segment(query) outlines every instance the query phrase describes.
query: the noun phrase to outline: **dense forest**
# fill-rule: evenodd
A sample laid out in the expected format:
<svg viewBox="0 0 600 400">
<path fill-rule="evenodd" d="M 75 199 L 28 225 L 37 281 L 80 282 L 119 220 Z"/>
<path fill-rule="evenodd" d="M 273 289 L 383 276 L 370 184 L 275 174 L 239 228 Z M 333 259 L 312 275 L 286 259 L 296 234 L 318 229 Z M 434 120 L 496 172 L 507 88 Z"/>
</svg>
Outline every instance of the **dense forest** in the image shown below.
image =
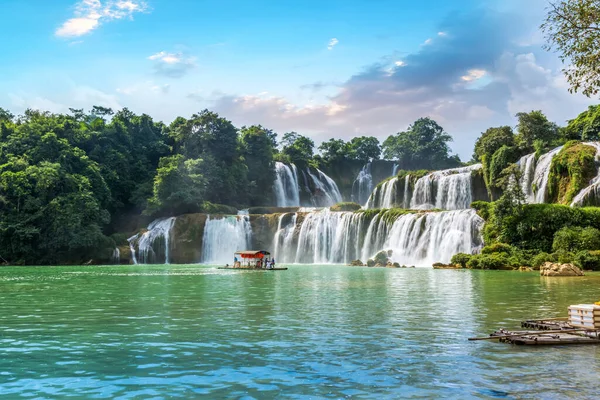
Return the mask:
<svg viewBox="0 0 600 400">
<path fill-rule="evenodd" d="M 179 117 L 169 125 L 154 121 L 149 115 L 137 115 L 126 109 L 115 112 L 104 107 L 94 107 L 89 112 L 73 109 L 69 115 L 29 110 L 19 117 L 0 109 L 0 256 L 9 264 L 47 264 L 81 262 L 94 258 L 102 258 L 139 225 L 139 218 L 150 218 L 196 212 L 219 212 L 253 206 L 273 206 L 274 161 L 330 170 L 350 162 L 359 165 L 382 158 L 394 160 L 405 170 L 449 168 L 464 165 L 457 156 L 451 154 L 448 144 L 452 139 L 436 122 L 428 118 L 419 119 L 404 131 L 391 135 L 381 144 L 375 137 L 361 136 L 348 141 L 332 139 L 323 143 L 316 149 L 312 139 L 295 132 L 284 133 L 279 141 L 275 132 L 261 126 L 237 127 L 216 113 L 205 110 L 186 119 Z M 493 200 L 499 199 L 512 165 L 522 155 L 532 151 L 540 153 L 554 146 L 573 140 L 598 140 L 600 132 L 600 106 L 593 106 L 563 127 L 550 122 L 541 111 L 517 114 L 516 132 L 509 126 L 489 128 L 476 141 L 472 162 L 482 162 L 487 187 Z"/>
</svg>

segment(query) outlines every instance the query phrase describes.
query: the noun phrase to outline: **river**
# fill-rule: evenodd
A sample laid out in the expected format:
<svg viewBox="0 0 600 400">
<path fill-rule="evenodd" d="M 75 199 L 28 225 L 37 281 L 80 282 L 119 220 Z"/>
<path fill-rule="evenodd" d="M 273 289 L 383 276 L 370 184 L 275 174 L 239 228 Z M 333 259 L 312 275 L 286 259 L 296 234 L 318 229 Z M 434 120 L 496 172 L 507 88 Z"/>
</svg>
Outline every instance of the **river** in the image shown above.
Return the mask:
<svg viewBox="0 0 600 400">
<path fill-rule="evenodd" d="M 600 301 L 600 274 L 594 274 L 581 278 L 542 278 L 536 273 L 493 271 L 364 268 L 333 265 L 292 265 L 288 271 L 227 271 L 199 265 L 143 265 L 127 267 L 8 267 L 0 269 L 0 395 L 4 398 L 54 398 L 72 396 L 79 398 L 229 398 L 236 399 L 405 398 L 599 398 L 600 346 L 520 347 L 490 342 L 467 342 L 469 336 L 484 336 L 498 327 L 515 328 L 525 318 L 566 316 L 567 305 Z"/>
</svg>

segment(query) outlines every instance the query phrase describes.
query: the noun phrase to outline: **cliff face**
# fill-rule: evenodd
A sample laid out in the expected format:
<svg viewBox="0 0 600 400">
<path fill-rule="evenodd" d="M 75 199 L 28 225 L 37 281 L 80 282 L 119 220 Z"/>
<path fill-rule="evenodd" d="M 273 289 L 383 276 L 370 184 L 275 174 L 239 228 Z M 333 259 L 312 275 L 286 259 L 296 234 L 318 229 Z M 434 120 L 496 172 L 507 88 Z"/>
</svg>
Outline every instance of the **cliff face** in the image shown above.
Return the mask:
<svg viewBox="0 0 600 400">
<path fill-rule="evenodd" d="M 172 230 L 170 244 L 170 253 L 171 263 L 179 264 L 194 263 L 200 263 L 202 251 L 202 245 L 204 230 L 207 218 L 207 214 L 185 214 L 177 218 Z"/>
</svg>

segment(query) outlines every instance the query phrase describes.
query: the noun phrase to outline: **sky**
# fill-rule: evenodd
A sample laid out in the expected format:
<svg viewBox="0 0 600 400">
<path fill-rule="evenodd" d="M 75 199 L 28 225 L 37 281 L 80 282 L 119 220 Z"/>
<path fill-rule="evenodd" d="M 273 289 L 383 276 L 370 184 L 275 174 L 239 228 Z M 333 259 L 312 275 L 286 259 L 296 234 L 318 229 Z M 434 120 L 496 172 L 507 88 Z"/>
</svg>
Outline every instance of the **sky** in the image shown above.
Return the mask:
<svg viewBox="0 0 600 400">
<path fill-rule="evenodd" d="M 490 126 L 516 125 L 515 113 L 541 109 L 551 120 L 562 126 L 597 100 L 570 93 L 557 55 L 542 49 L 545 40 L 538 28 L 544 16 L 547 0 L 186 0 L 1 0 L 0 5 L 0 36 L 4 38 L 0 74 L 0 106 L 18 115 L 28 108 L 67 113 L 71 107 L 89 109 L 96 105 L 145 113 L 168 124 L 178 116 L 188 117 L 208 107 L 238 126 L 260 124 L 281 134 L 292 130 L 311 137 L 317 144 L 332 137 L 347 140 L 355 136 L 371 135 L 383 140 L 391 134 L 406 130 L 418 117 L 433 117 L 454 139 L 451 148 L 465 160 L 470 159 L 475 139 Z"/>
</svg>

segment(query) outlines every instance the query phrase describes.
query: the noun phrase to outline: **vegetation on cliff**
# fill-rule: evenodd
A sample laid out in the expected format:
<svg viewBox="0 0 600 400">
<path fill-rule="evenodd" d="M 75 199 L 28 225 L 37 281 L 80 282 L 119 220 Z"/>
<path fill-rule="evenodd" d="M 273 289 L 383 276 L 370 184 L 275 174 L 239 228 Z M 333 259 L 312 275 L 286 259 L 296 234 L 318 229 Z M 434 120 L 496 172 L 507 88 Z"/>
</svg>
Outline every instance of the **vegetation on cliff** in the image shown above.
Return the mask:
<svg viewBox="0 0 600 400">
<path fill-rule="evenodd" d="M 570 204 L 573 198 L 597 175 L 596 159 L 596 148 L 576 141 L 569 141 L 552 160 L 548 182 L 548 186 L 549 202 L 565 204 Z"/>
</svg>

